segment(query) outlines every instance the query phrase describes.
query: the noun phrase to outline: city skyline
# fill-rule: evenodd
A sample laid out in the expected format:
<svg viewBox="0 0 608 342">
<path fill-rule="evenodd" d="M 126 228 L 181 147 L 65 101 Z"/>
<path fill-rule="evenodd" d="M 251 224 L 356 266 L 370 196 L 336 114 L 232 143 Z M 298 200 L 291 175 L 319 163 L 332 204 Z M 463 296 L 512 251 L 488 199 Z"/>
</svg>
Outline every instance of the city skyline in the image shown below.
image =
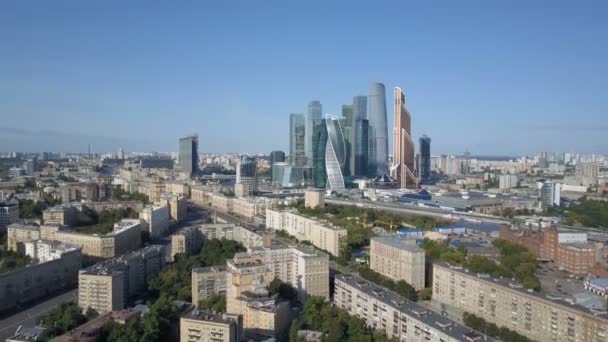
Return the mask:
<svg viewBox="0 0 608 342">
<path fill-rule="evenodd" d="M 0 146 L 9 151 L 85 151 L 89 142 L 94 152 L 116 150 L 118 145 L 129 151 L 175 151 L 175 138 L 193 131 L 200 133 L 200 152 L 266 152 L 287 149 L 287 118 L 290 112 L 305 113 L 308 101 L 318 99 L 325 109 L 322 114 L 339 115 L 341 106 L 355 95 L 366 94 L 369 82 L 382 82 L 387 87 L 401 86 L 411 99 L 409 109 L 417 115 L 413 139 L 425 133 L 432 137 L 436 153 L 455 154 L 470 150 L 473 154 L 514 155 L 548 151 L 577 151 L 583 153 L 602 153 L 608 150 L 608 142 L 601 138 L 608 128 L 600 123 L 608 108 L 602 99 L 608 52 L 604 45 L 598 43 L 608 30 L 604 5 L 574 8 L 541 6 L 526 9 L 471 2 L 468 6 L 444 4 L 431 8 L 418 5 L 383 6 L 322 4 L 296 7 L 276 6 L 249 14 L 257 5 L 245 4 L 232 9 L 222 4 L 177 7 L 147 6 L 145 11 L 133 4 L 121 6 L 122 16 L 113 15 L 116 3 L 74 5 L 61 1 L 55 4 L 40 4 L 34 8 L 21 3 L 0 4 L 0 35 L 6 43 L 0 65 L 2 89 L 0 93 Z M 299 31 L 288 23 L 314 14 L 328 25 Z M 336 24 L 346 15 L 354 21 L 368 23 L 376 29 Z M 360 52 L 343 59 L 344 47 L 356 43 Z M 222 24 L 228 15 L 244 25 L 229 28 Z M 384 20 L 399 11 L 403 21 Z M 402 58 L 382 58 L 387 49 Z M 129 17 L 137 14 L 141 19 L 136 25 Z M 402 44 L 393 44 L 394 36 L 401 37 Z M 157 18 L 165 18 L 160 26 Z"/>
</svg>

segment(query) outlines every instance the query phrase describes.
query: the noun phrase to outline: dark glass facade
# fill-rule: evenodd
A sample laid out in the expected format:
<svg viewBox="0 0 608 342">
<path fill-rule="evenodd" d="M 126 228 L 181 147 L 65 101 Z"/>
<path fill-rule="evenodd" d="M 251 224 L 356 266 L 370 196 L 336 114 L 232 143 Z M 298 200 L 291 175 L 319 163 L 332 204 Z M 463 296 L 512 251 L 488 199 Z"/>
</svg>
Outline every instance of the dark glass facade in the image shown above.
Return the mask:
<svg viewBox="0 0 608 342">
<path fill-rule="evenodd" d="M 198 136 L 196 135 L 182 138 L 179 141 L 179 146 L 178 159 L 182 172 L 190 176 L 194 174 L 198 173 Z"/>
<path fill-rule="evenodd" d="M 419 175 L 422 181 L 426 181 L 430 179 L 431 173 L 431 138 L 424 134 L 419 140 Z"/>
<path fill-rule="evenodd" d="M 319 124 L 314 126 L 312 139 L 313 155 L 312 172 L 313 184 L 315 188 L 325 189 L 327 185 L 327 175 L 325 161 L 326 149 L 328 137 L 326 124 L 326 120 L 324 118 Z"/>
</svg>

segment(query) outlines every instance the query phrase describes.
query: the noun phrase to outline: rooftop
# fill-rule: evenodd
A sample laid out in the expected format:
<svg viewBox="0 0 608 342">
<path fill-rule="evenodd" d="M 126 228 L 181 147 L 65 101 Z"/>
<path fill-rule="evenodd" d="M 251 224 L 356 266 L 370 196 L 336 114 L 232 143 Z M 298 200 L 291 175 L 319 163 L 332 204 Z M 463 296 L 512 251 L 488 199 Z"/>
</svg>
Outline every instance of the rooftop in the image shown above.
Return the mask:
<svg viewBox="0 0 608 342">
<path fill-rule="evenodd" d="M 206 321 L 229 324 L 236 321 L 235 317 L 229 314 L 223 313 L 217 313 L 212 311 L 196 309 L 194 309 L 181 316 L 181 318 L 196 320 L 202 321 Z"/>
<path fill-rule="evenodd" d="M 465 326 L 456 323 L 440 315 L 402 297 L 393 292 L 388 290 L 362 278 L 351 275 L 340 274 L 336 276 L 336 281 L 341 281 L 350 285 L 360 290 L 382 302 L 394 308 L 398 309 L 401 313 L 411 317 L 420 321 L 436 330 L 440 331 L 460 341 L 465 334 L 472 334 L 480 337 L 483 335 Z M 494 341 L 490 336 L 486 341 Z"/>
<path fill-rule="evenodd" d="M 440 267 L 448 269 L 451 271 L 463 274 L 473 278 L 478 278 L 479 281 L 502 287 L 509 288 L 510 290 L 518 292 L 522 295 L 534 298 L 550 305 L 561 307 L 561 309 L 578 311 L 582 314 L 587 314 L 592 315 L 604 320 L 608 323 L 608 313 L 595 310 L 591 310 L 579 305 L 575 304 L 573 300 L 568 301 L 566 298 L 562 297 L 548 295 L 537 292 L 531 289 L 527 289 L 513 279 L 495 278 L 490 277 L 490 275 L 471 272 L 460 266 L 453 266 L 444 262 L 439 263 L 435 263 L 433 267 Z"/>
<path fill-rule="evenodd" d="M 414 252 L 425 252 L 421 248 L 417 248 L 416 239 L 413 239 L 396 235 L 387 235 L 389 236 L 373 237 L 372 240 L 379 243 L 403 250 Z"/>
<path fill-rule="evenodd" d="M 200 267 L 194 268 L 193 267 L 192 272 L 197 273 L 208 273 L 225 272 L 226 270 L 226 266 L 222 266 L 216 266 Z"/>
</svg>

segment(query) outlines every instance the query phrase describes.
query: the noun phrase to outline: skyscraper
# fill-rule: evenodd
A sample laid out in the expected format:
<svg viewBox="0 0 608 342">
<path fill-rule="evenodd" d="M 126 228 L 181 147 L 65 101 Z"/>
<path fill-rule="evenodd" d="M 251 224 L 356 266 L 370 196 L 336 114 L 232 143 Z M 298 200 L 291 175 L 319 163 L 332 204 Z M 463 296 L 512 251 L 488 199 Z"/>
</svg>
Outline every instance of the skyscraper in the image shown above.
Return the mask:
<svg viewBox="0 0 608 342">
<path fill-rule="evenodd" d="M 369 122 L 367 119 L 367 96 L 355 96 L 353 99 L 353 113 L 352 118 L 353 122 L 351 126 L 350 135 L 350 170 L 352 175 L 360 177 L 366 176 L 368 171 L 368 138 Z"/>
<path fill-rule="evenodd" d="M 271 179 L 273 179 L 273 165 L 276 163 L 280 163 L 285 162 L 285 153 L 282 151 L 272 151 L 270 154 L 270 167 Z"/>
<path fill-rule="evenodd" d="M 179 144 L 178 161 L 181 168 L 182 172 L 189 176 L 198 173 L 198 134 L 192 135 L 179 139 Z"/>
<path fill-rule="evenodd" d="M 296 166 L 304 166 L 306 162 L 305 147 L 305 122 L 303 114 L 290 114 L 290 161 L 291 165 Z"/>
<path fill-rule="evenodd" d="M 418 180 L 414 173 L 415 155 L 414 144 L 411 135 L 411 115 L 405 105 L 405 95 L 399 87 L 395 87 L 394 92 L 394 117 L 393 146 L 394 150 L 393 157 L 393 164 L 391 168 L 391 175 L 396 181 L 398 187 L 402 189 L 416 189 L 418 186 Z"/>
<path fill-rule="evenodd" d="M 345 190 L 344 173 L 347 159 L 346 156 L 346 149 L 343 131 L 339 119 L 335 117 L 328 116 L 325 120 L 327 127 L 327 143 L 325 153 L 325 163 L 328 181 L 328 188 L 332 190 Z"/>
<path fill-rule="evenodd" d="M 420 181 L 427 181 L 430 179 L 431 171 L 431 138 L 426 135 L 422 135 L 419 140 L 419 177 Z"/>
<path fill-rule="evenodd" d="M 322 117 L 322 105 L 319 101 L 315 100 L 310 102 L 309 101 L 306 122 L 306 132 L 305 153 L 307 160 L 307 165 L 312 165 L 314 145 L 313 142 L 313 131 L 315 126 L 321 123 Z"/>
<path fill-rule="evenodd" d="M 388 137 L 387 118 L 386 103 L 385 86 L 381 83 L 371 83 L 369 87 L 368 105 L 368 118 L 369 122 L 368 141 L 368 177 L 374 177 L 380 175 L 387 174 L 389 170 L 388 163 Z"/>
<path fill-rule="evenodd" d="M 325 118 L 321 122 L 313 127 L 313 142 L 312 140 L 313 153 L 312 172 L 313 184 L 315 188 L 325 189 L 327 185 L 327 176 L 325 162 L 326 149 L 328 137 Z"/>
<path fill-rule="evenodd" d="M 341 125 L 343 133 L 344 138 L 345 150 L 345 158 L 344 175 L 349 176 L 354 174 L 354 168 L 351 168 L 351 160 L 354 156 L 351 152 L 351 146 L 353 145 L 354 133 L 353 125 L 354 121 L 353 114 L 353 105 L 342 105 L 342 112 Z"/>
<path fill-rule="evenodd" d="M 240 158 L 237 166 L 236 175 L 236 184 L 244 184 L 247 193 L 244 195 L 255 194 L 258 190 L 257 167 L 257 163 L 255 158 L 251 157 L 246 157 L 244 156 Z"/>
</svg>

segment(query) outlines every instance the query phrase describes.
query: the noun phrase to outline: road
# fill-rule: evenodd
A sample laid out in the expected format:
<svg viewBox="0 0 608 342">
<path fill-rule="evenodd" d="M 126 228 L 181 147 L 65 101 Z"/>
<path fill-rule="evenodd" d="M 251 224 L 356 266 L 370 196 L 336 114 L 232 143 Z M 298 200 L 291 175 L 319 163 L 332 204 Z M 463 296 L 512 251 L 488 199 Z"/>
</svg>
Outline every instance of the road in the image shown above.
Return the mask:
<svg viewBox="0 0 608 342">
<path fill-rule="evenodd" d="M 4 341 L 8 338 L 14 335 L 15 331 L 21 324 L 22 328 L 29 328 L 33 327 L 38 323 L 39 319 L 51 310 L 63 303 L 77 300 L 77 291 L 76 289 L 49 299 L 25 310 L 8 317 L 0 320 L 0 341 Z"/>
</svg>

